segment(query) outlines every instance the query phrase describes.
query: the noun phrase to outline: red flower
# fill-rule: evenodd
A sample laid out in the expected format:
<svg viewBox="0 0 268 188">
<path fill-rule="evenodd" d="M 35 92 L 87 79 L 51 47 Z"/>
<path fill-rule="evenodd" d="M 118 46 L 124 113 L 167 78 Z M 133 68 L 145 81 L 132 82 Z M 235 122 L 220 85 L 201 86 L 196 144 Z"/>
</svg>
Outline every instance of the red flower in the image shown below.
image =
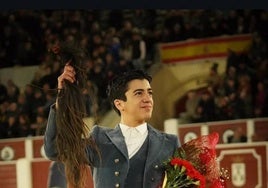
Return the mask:
<svg viewBox="0 0 268 188">
<path fill-rule="evenodd" d="M 166 169 L 164 182 L 162 187 L 165 188 L 177 187 L 181 187 L 188 188 L 193 186 L 197 186 L 200 188 L 204 188 L 210 184 L 210 188 L 222 188 L 226 187 L 225 182 L 226 178 L 221 178 L 223 177 L 218 164 L 216 160 L 216 153 L 215 148 L 219 137 L 218 133 L 212 133 L 212 134 L 199 137 L 188 142 L 184 144 L 177 150 L 172 158 L 165 162 Z"/>
<path fill-rule="evenodd" d="M 171 160 L 170 164 L 174 166 L 177 165 L 181 165 L 181 163 L 182 163 L 180 158 L 175 158 L 171 159 Z"/>
<path fill-rule="evenodd" d="M 226 182 L 220 178 L 215 180 L 214 180 L 210 186 L 209 188 L 225 188 L 226 186 Z"/>
<path fill-rule="evenodd" d="M 207 148 L 206 147 L 202 153 L 201 152 L 199 156 L 201 161 L 203 164 L 207 164 L 213 160 L 215 159 L 215 150 L 209 149 Z"/>
</svg>

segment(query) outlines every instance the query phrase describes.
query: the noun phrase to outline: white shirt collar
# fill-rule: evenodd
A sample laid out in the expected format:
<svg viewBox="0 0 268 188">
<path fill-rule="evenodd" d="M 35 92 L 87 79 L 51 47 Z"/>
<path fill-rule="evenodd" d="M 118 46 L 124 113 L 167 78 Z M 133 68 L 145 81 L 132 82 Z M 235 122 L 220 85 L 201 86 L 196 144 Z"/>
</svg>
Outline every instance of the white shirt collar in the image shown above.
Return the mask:
<svg viewBox="0 0 268 188">
<path fill-rule="evenodd" d="M 121 123 L 119 123 L 119 125 L 121 129 L 124 136 L 125 136 L 125 134 L 129 129 L 134 128 L 142 135 L 147 131 L 147 124 L 146 122 L 142 124 L 135 127 L 131 127 Z"/>
</svg>

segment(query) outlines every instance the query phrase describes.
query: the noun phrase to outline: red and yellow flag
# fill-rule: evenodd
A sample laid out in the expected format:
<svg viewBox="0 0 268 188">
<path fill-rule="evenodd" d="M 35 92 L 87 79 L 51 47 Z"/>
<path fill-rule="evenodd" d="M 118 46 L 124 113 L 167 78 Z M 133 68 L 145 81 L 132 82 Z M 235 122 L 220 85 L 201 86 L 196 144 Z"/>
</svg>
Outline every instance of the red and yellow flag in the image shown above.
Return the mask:
<svg viewBox="0 0 268 188">
<path fill-rule="evenodd" d="M 160 50 L 162 63 L 169 64 L 183 62 L 191 60 L 194 60 L 215 57 L 226 57 L 229 49 L 239 53 L 247 50 L 250 45 L 253 37 L 249 34 L 245 34 L 243 35 L 224 36 L 202 39 L 191 39 L 186 41 L 169 43 L 165 43 L 161 45 Z"/>
</svg>

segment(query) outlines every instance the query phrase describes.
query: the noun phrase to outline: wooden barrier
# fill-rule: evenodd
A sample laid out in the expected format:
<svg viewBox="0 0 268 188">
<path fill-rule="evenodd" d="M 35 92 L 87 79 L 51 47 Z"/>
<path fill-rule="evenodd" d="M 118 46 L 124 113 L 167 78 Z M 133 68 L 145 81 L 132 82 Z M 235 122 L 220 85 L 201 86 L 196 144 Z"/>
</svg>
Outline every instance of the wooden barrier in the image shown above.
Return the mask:
<svg viewBox="0 0 268 188">
<path fill-rule="evenodd" d="M 16 161 L 11 161 L 13 162 L 0 162 L 0 187 L 3 188 L 16 188 L 17 186 L 16 166 Z"/>
<path fill-rule="evenodd" d="M 249 137 L 256 134 L 262 135 L 258 139 L 267 139 L 268 131 L 268 118 L 261 119 L 255 119 L 228 121 L 203 123 L 196 124 L 178 125 L 177 121 L 167 121 L 170 123 L 164 127 L 171 126 L 171 131 L 167 131 L 167 132 L 178 135 L 181 142 L 182 143 L 199 136 L 208 134 L 215 131 L 219 133 L 220 137 L 220 141 L 216 148 L 220 166 L 229 170 L 230 174 L 230 180 L 228 183 L 228 188 L 268 188 L 267 182 L 268 182 L 267 176 L 268 168 L 268 142 L 255 142 L 249 138 L 247 143 L 226 144 L 226 136 L 230 135 L 236 127 L 241 127 L 246 135 Z M 43 147 L 43 136 L 40 137 L 32 137 L 13 139 L 4 139 L 0 140 L 0 151 L 1 155 L 0 160 L 0 188 L 47 188 L 48 172 L 51 161 L 46 158 Z"/>
<path fill-rule="evenodd" d="M 26 157 L 25 140 L 25 138 L 20 138 L 16 139 L 6 139 L 0 140 L 0 146 L 1 156 L 0 161 L 4 161 L 3 157 L 4 158 L 8 158 L 7 159 L 12 157 L 12 160 L 17 160 L 17 159 Z"/>
<path fill-rule="evenodd" d="M 184 143 L 199 136 L 209 134 L 213 132 L 219 133 L 219 142 L 216 148 L 216 150 L 220 166 L 228 170 L 230 174 L 230 179 L 227 183 L 227 188 L 268 188 L 268 156 L 268 118 L 260 118 L 256 119 L 247 119 L 228 121 L 209 122 L 203 123 L 186 124 L 180 125 L 178 120 L 170 119 L 165 122 L 165 132 L 177 135 L 181 143 Z M 236 128 L 242 128 L 242 133 L 247 136 L 247 143 L 227 143 L 227 137 L 233 134 Z"/>
<path fill-rule="evenodd" d="M 267 173 L 268 167 L 267 163 L 268 159 L 267 155 L 268 153 L 268 142 L 256 142 L 254 143 L 244 143 L 226 144 L 222 144 L 218 145 L 216 150 L 220 166 L 228 170 L 230 178 L 227 182 L 227 188 L 268 188 L 268 178 L 267 180 L 268 175 Z"/>
<path fill-rule="evenodd" d="M 173 134 L 178 135 L 180 142 L 183 143 L 191 139 L 214 132 L 218 132 L 220 137 L 219 140 L 219 144 L 227 143 L 227 137 L 233 134 L 235 130 L 239 127 L 242 129 L 242 133 L 247 137 L 247 142 L 249 143 L 253 141 L 268 141 L 268 118 L 258 118 L 256 119 L 250 119 L 230 120 L 226 121 L 208 122 L 201 123 L 185 124 L 181 124 L 175 119 L 169 119 L 164 122 L 164 131 Z"/>
<path fill-rule="evenodd" d="M 43 148 L 43 137 L 41 136 L 39 137 L 32 137 L 12 139 L 4 139 L 0 140 L 0 149 L 1 153 L 0 164 L 0 187 L 7 188 L 47 188 L 48 174 L 49 166 L 51 161 L 46 158 Z"/>
<path fill-rule="evenodd" d="M 51 161 L 44 159 L 36 159 L 32 160 L 31 164 L 32 178 L 32 182 L 33 188 L 47 188 L 47 184 L 48 178 L 49 168 Z"/>
</svg>

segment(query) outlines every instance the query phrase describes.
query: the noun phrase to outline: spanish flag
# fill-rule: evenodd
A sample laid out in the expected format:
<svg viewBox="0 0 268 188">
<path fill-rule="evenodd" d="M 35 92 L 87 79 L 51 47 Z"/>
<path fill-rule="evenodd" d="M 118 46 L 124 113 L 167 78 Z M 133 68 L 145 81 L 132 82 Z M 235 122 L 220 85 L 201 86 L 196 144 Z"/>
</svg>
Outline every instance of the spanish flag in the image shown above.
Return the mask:
<svg viewBox="0 0 268 188">
<path fill-rule="evenodd" d="M 249 34 L 245 34 L 243 35 L 239 35 L 225 36 L 215 37 L 203 39 L 189 39 L 185 41 L 180 42 L 166 43 L 160 45 L 161 61 L 166 64 L 172 64 L 182 62 L 195 60 L 207 58 L 215 58 L 226 57 L 229 49 L 230 50 L 240 53 L 247 50 L 251 43 L 253 37 Z"/>
</svg>

